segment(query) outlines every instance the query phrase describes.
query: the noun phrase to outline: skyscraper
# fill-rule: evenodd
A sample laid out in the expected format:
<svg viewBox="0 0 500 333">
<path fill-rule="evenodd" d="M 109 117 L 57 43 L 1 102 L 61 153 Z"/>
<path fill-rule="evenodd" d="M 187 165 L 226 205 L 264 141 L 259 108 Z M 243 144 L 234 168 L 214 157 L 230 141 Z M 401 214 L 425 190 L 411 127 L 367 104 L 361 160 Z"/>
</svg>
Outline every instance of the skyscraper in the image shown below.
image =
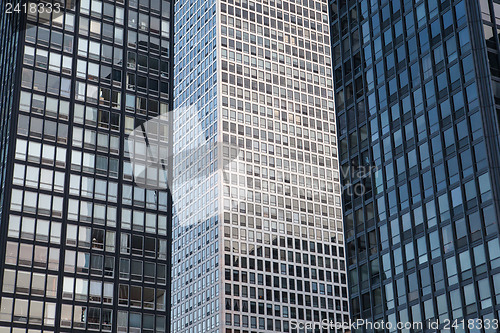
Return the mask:
<svg viewBox="0 0 500 333">
<path fill-rule="evenodd" d="M 211 0 L 177 0 L 175 4 L 174 52 L 175 56 L 173 129 L 174 145 L 173 207 L 172 332 L 290 332 L 295 324 L 347 321 L 347 296 L 334 105 L 327 2 L 310 0 L 283 1 Z"/>
<path fill-rule="evenodd" d="M 121 332 L 167 332 L 170 244 L 168 240 L 169 202 L 167 190 L 145 188 L 135 177 L 128 157 L 133 151 L 136 162 L 140 157 L 140 145 L 127 143 L 126 136 L 147 120 L 170 110 L 170 24 L 171 3 L 166 0 L 121 0 L 115 1 L 84 0 L 63 2 L 60 6 L 44 4 L 17 8 L 8 14 L 2 3 L 0 43 L 1 47 L 1 144 L 0 267 L 1 273 L 0 332 L 65 332 L 86 331 Z M 168 141 L 169 130 L 167 126 L 150 130 Z"/>
<path fill-rule="evenodd" d="M 500 4 L 493 1 L 442 0 L 438 1 L 357 1 L 331 0 L 330 7 L 336 112 L 343 187 L 360 189 L 344 192 L 343 203 L 349 284 L 350 312 L 353 320 L 363 318 L 373 322 L 391 322 L 394 328 L 381 331 L 410 333 L 410 329 L 396 329 L 396 322 L 425 322 L 465 320 L 472 332 L 479 332 L 481 324 L 489 323 L 487 332 L 497 332 L 500 288 L 500 255 L 498 225 L 500 193 L 498 107 L 498 25 L 500 14 Z M 470 331 L 459 324 L 457 332 Z"/>
</svg>

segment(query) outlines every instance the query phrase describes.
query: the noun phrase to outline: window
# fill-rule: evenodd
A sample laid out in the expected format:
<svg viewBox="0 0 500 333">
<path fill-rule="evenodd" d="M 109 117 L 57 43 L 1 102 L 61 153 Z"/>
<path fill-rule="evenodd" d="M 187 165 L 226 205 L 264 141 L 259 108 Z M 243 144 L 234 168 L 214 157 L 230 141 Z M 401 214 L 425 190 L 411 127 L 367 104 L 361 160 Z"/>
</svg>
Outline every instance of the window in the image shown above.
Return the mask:
<svg viewBox="0 0 500 333">
<path fill-rule="evenodd" d="M 132 260 L 131 263 L 131 276 L 132 280 L 141 281 L 142 281 L 143 270 L 142 263 L 143 265 L 142 261 L 136 260 Z"/>
<path fill-rule="evenodd" d="M 74 279 L 70 277 L 64 277 L 63 282 L 63 293 L 62 295 L 63 299 L 73 299 L 74 287 Z"/>
<path fill-rule="evenodd" d="M 120 278 L 127 279 L 129 278 L 130 272 L 130 260 L 128 259 L 122 259 L 124 258 L 120 259 Z"/>
<path fill-rule="evenodd" d="M 90 281 L 90 285 L 89 300 L 91 302 L 96 302 L 100 303 L 102 298 L 102 282 L 98 281 Z"/>
<path fill-rule="evenodd" d="M 88 293 L 88 280 L 84 279 L 80 279 L 78 278 L 76 279 L 75 280 L 75 297 L 74 295 L 75 300 L 83 301 L 87 301 Z"/>
<path fill-rule="evenodd" d="M 107 257 L 105 258 L 104 267 L 104 272 L 105 276 L 112 277 L 114 276 L 114 258 L 112 257 Z"/>
<path fill-rule="evenodd" d="M 92 232 L 92 248 L 95 249 L 101 249 L 101 251 L 104 247 L 104 230 L 100 229 L 93 229 Z"/>
<path fill-rule="evenodd" d="M 16 299 L 15 302 L 13 316 L 13 321 L 16 322 L 26 323 L 28 320 L 28 300 Z"/>
<path fill-rule="evenodd" d="M 103 271 L 103 256 L 101 255 L 96 254 L 92 254 L 91 259 L 91 274 L 96 275 L 102 275 Z"/>
<path fill-rule="evenodd" d="M 166 295 L 165 290 L 159 289 L 157 289 L 156 302 L 156 306 L 157 310 L 163 310 L 165 309 L 166 301 Z"/>
<path fill-rule="evenodd" d="M 30 323 L 39 324 L 39 326 L 42 322 L 43 314 L 43 302 L 37 301 L 32 300 L 30 303 L 30 308 L 29 321 Z"/>
<path fill-rule="evenodd" d="M 134 286 L 130 286 L 130 306 L 133 307 L 141 307 L 142 305 L 142 287 Z"/>
<path fill-rule="evenodd" d="M 45 292 L 46 297 L 52 297 L 52 298 L 56 297 L 57 293 L 58 279 L 58 277 L 54 275 L 47 275 L 46 284 L 46 294 Z"/>
<path fill-rule="evenodd" d="M 112 283 L 104 283 L 103 296 L 103 303 L 108 304 L 112 304 L 113 302 L 113 295 L 114 287 Z"/>
<path fill-rule="evenodd" d="M 128 305 L 129 303 L 128 299 L 129 297 L 129 286 L 127 285 L 120 284 L 119 287 L 119 304 L 122 305 Z"/>
<path fill-rule="evenodd" d="M 87 312 L 87 307 L 83 306 L 74 306 L 73 319 L 73 327 L 76 328 L 83 328 L 85 327 Z"/>
<path fill-rule="evenodd" d="M 90 266 L 90 253 L 78 252 L 76 269 L 77 267 L 77 272 L 84 273 L 88 273 Z"/>
<path fill-rule="evenodd" d="M 32 266 L 33 260 L 33 256 L 32 252 L 33 248 L 33 245 L 29 244 L 19 244 L 19 265 L 26 266 Z M 17 249 L 17 244 L 16 247 Z"/>
<path fill-rule="evenodd" d="M 31 294 L 40 296 L 44 296 L 45 294 L 45 274 L 33 273 L 33 276 L 31 286 Z"/>
<path fill-rule="evenodd" d="M 63 304 L 61 307 L 61 326 L 64 327 L 71 327 L 72 321 L 72 305 Z"/>
</svg>

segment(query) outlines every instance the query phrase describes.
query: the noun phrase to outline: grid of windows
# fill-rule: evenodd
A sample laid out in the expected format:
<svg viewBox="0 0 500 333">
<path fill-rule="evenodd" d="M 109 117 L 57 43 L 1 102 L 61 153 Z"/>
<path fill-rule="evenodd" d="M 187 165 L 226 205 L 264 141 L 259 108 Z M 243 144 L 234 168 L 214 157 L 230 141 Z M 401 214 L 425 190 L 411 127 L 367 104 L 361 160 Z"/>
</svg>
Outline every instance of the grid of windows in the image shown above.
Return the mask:
<svg viewBox="0 0 500 333">
<path fill-rule="evenodd" d="M 220 326 L 219 218 L 217 209 L 218 185 L 217 164 L 217 131 L 218 125 L 217 100 L 216 1 L 175 1 L 174 72 L 173 149 L 173 216 L 172 237 L 173 241 L 172 254 L 172 317 L 171 328 L 172 332 L 219 332 Z"/>
<path fill-rule="evenodd" d="M 340 215 L 340 190 L 337 184 L 338 176 L 333 105 L 333 83 L 331 78 L 327 6 L 321 2 L 309 1 L 298 2 L 274 1 L 259 3 L 238 1 L 221 3 L 222 141 L 238 146 L 241 150 L 236 161 L 223 163 L 223 205 L 224 213 L 225 317 L 226 333 L 241 328 L 275 331 L 290 331 L 289 320 L 321 321 L 325 319 L 338 322 L 347 321 L 342 312 L 347 310 L 343 253 L 341 220 L 336 220 L 336 213 Z M 223 151 L 223 158 L 232 157 Z"/>
<path fill-rule="evenodd" d="M 197 106 L 176 110 L 179 116 L 174 116 L 174 146 L 194 148 L 200 141 L 209 145 L 208 153 L 198 156 L 187 153 L 178 158 L 174 173 L 177 179 L 204 174 L 204 181 L 196 180 L 193 185 L 174 190 L 174 245 L 173 289 L 173 322 L 173 332 L 192 331 L 228 332 L 290 331 L 290 320 L 347 322 L 347 296 L 336 138 L 327 4 L 321 1 L 221 1 L 216 7 L 209 3 L 178 1 L 176 5 L 175 51 L 176 61 L 174 96 L 176 107 Z M 204 34 L 216 19 L 218 24 L 217 37 L 217 59 L 213 53 L 215 32 Z M 217 104 L 210 104 L 214 90 L 203 82 L 212 82 L 217 90 Z M 217 60 L 217 81 L 210 81 L 214 60 Z M 212 141 L 212 133 L 217 134 L 216 141 Z"/>
<path fill-rule="evenodd" d="M 474 5 L 466 1 L 330 1 L 334 77 L 343 187 L 362 184 L 365 191 L 344 192 L 343 198 L 351 311 L 352 321 L 362 317 L 373 321 L 416 322 L 431 320 L 482 318 L 487 319 L 498 318 L 498 306 L 491 297 L 493 290 L 490 277 L 498 274 L 497 256 L 498 238 L 497 210 L 492 199 L 495 188 L 488 160 L 486 130 L 483 126 L 483 109 L 490 113 L 490 106 L 480 104 L 479 95 L 490 90 L 489 83 L 484 84 L 474 66 L 477 60 L 485 56 L 479 47 L 472 47 L 471 36 L 476 24 Z M 360 167 L 370 172 L 358 174 Z"/>
<path fill-rule="evenodd" d="M 167 225 L 169 210 L 167 191 L 146 189 L 135 183 L 125 136 L 148 119 L 167 112 L 169 102 L 170 2 L 165 0 L 113 1 L 87 0 L 67 3 L 61 14 L 28 14 L 23 36 L 18 105 L 16 109 L 17 126 L 13 140 L 11 193 L 5 221 L 5 254 L 0 311 L 1 332 L 24 332 L 27 324 L 36 330 L 70 332 L 77 330 L 132 332 L 166 332 L 168 248 Z M 153 132 L 168 137 L 168 128 L 160 128 Z"/>
<path fill-rule="evenodd" d="M 19 72 L 16 58 L 12 56 L 18 51 L 18 46 L 20 34 L 16 27 L 19 25 L 20 17 L 11 15 L 2 15 L 0 18 L 0 102 L 2 106 L 0 109 L 0 181 L 4 185 L 8 174 L 7 163 L 9 159 L 9 153 L 11 145 L 10 139 L 12 124 L 12 111 L 14 103 L 14 97 L 11 92 L 19 79 L 19 75 L 13 75 L 11 74 Z M 0 190 L 0 219 L 4 212 L 4 203 L 8 197 L 8 192 L 6 186 L 2 186 Z"/>
</svg>

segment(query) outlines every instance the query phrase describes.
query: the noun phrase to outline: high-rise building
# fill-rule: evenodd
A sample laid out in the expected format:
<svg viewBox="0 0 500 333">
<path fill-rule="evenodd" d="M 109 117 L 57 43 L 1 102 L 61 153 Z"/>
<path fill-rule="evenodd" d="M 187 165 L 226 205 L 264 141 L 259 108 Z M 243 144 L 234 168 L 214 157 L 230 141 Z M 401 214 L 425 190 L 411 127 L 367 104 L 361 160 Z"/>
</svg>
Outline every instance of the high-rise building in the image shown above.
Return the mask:
<svg viewBox="0 0 500 333">
<path fill-rule="evenodd" d="M 172 332 L 217 332 L 222 333 L 289 332 L 308 323 L 347 322 L 348 311 L 338 163 L 327 1 L 303 0 L 288 1 L 274 0 L 253 1 L 241 0 L 179 0 L 175 2 L 173 146 L 174 160 L 173 193 Z"/>
<path fill-rule="evenodd" d="M 1 66 L 1 124 L 0 269 L 1 273 L 0 332 L 20 333 L 97 331 L 102 332 L 168 332 L 169 298 L 169 201 L 166 189 L 151 189 L 136 181 L 128 155 L 135 149 L 134 161 L 140 160 L 140 145 L 129 145 L 126 135 L 146 121 L 168 111 L 172 88 L 169 84 L 171 4 L 169 0 L 81 0 L 16 6 L 21 1 L 15 1 L 9 13 L 2 2 L 0 40 Z M 167 139 L 170 132 L 166 126 L 149 131 Z"/>
<path fill-rule="evenodd" d="M 481 323 L 488 333 L 498 331 L 500 303 L 500 254 L 498 229 L 500 196 L 498 108 L 499 104 L 498 25 L 500 21 L 500 4 L 495 1 L 442 0 L 438 1 L 368 0 L 354 1 L 330 0 L 330 8 L 335 98 L 342 181 L 351 320 L 362 318 L 374 322 L 391 322 L 393 327 L 379 332 L 423 332 L 430 322 L 440 321 L 441 325 L 457 320 L 456 332 L 482 332 Z M 423 329 L 396 329 L 396 323 L 424 322 Z"/>
</svg>

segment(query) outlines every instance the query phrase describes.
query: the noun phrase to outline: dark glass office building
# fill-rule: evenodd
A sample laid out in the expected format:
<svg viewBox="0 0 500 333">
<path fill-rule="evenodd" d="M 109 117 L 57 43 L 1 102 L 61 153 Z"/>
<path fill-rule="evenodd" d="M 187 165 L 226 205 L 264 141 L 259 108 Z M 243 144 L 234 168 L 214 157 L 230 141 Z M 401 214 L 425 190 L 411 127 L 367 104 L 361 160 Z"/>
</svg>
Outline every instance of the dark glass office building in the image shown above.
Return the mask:
<svg viewBox="0 0 500 333">
<path fill-rule="evenodd" d="M 500 189 L 498 112 L 500 105 L 498 24 L 500 24 L 500 5 L 497 1 L 453 0 L 420 1 L 393 0 L 330 1 L 335 97 L 343 187 L 343 201 L 351 316 L 353 321 L 360 318 L 375 322 L 393 323 L 378 330 L 366 326 L 355 331 L 406 332 L 446 332 L 442 325 L 457 320 L 458 326 L 453 328 L 453 332 L 497 332 L 500 304 L 500 255 L 498 225 Z M 425 322 L 422 328 L 396 328 L 396 322 Z M 437 330 L 429 326 L 438 320 L 441 325 Z"/>
<path fill-rule="evenodd" d="M 169 302 L 169 196 L 166 190 L 144 186 L 134 176 L 133 166 L 128 155 L 142 146 L 128 143 L 127 135 L 147 120 L 168 113 L 171 90 L 169 83 L 171 2 L 167 0 L 76 0 L 62 2 L 60 10 L 40 5 L 26 14 L 15 12 L 7 13 L 3 1 L 1 10 L 0 53 L 1 82 L 0 143 L 1 198 L 0 213 L 0 332 L 16 333 L 97 331 L 101 332 L 168 332 Z M 168 124 L 155 129 L 148 128 L 148 133 L 156 133 L 167 145 L 169 132 Z M 136 150 L 134 160 L 139 161 L 141 156 Z"/>
</svg>

